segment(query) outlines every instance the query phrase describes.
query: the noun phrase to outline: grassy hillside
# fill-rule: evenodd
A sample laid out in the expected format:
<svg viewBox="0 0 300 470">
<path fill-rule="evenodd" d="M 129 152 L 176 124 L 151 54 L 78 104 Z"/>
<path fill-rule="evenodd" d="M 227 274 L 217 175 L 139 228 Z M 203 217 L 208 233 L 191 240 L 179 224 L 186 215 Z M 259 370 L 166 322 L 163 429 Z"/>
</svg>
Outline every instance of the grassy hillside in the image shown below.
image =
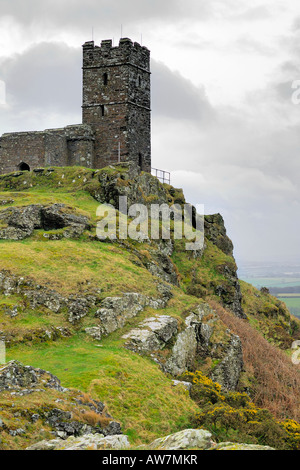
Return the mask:
<svg viewBox="0 0 300 470">
<path fill-rule="evenodd" d="M 65 236 L 64 228 L 34 229 L 29 237 L 19 240 L 0 239 L 1 272 L 8 272 L 19 279 L 30 279 L 34 286 L 43 286 L 63 297 L 81 296 L 86 298 L 93 297 L 93 305 L 79 321 L 70 323 L 65 306 L 57 313 L 41 303 L 33 306 L 25 288 L 11 292 L 2 288 L 0 295 L 0 333 L 6 337 L 7 361 L 14 359 L 48 371 L 60 378 L 63 387 L 80 390 L 105 403 L 111 415 L 119 421 L 133 446 L 149 442 L 156 438 L 192 426 L 203 407 L 201 401 L 193 399 L 183 386 L 174 387 L 172 375 L 164 373 L 152 354 L 138 354 L 126 348 L 123 336 L 144 319 L 160 315 L 173 316 L 178 322 L 180 332 L 183 328 L 188 312 L 201 302 L 209 302 L 218 316 L 209 347 L 216 352 L 228 342 L 227 323 L 217 306 L 239 321 L 275 347 L 275 351 L 288 357 L 292 341 L 299 338 L 300 322 L 292 317 L 281 302 L 238 280 L 231 246 L 220 217 L 207 219 L 208 226 L 204 251 L 196 256 L 184 250 L 184 240 L 175 242 L 170 255 L 161 256 L 159 243 L 129 241 L 100 242 L 96 236 L 96 210 L 100 202 L 116 203 L 116 195 L 127 194 L 131 198 L 130 188 L 134 188 L 136 197 L 147 204 L 153 201 L 185 202 L 181 191 L 159 183 L 151 176 L 132 176 L 127 167 L 123 165 L 95 171 L 82 168 L 63 168 L 45 169 L 42 173 L 24 172 L 21 176 L 5 175 L 0 177 L 0 210 L 36 205 L 48 206 L 59 203 L 65 204 L 65 210 L 88 218 L 91 227 L 76 237 Z M 170 285 L 173 295 L 165 306 L 154 309 L 149 305 L 119 329 L 97 341 L 86 334 L 85 329 L 100 324 L 94 314 L 104 299 L 129 293 L 139 293 L 150 298 L 159 298 L 159 283 Z M 257 356 L 244 362 L 246 368 L 238 389 L 240 393 L 249 392 L 252 399 L 265 408 L 269 401 L 259 399 L 258 394 L 263 366 L 256 367 Z M 190 370 L 193 374 L 197 370 L 209 375 L 220 362 L 220 357 L 199 354 Z M 40 434 L 29 427 L 26 437 L 5 435 L 2 441 L 2 448 L 26 447 L 29 441 L 28 432 L 36 442 Z M 295 383 L 282 382 L 288 391 L 299 389 L 299 371 L 288 358 L 285 372 L 275 366 L 275 374 L 293 375 Z M 276 419 L 298 419 L 294 405 L 277 408 Z M 17 407 L 22 415 L 26 406 L 36 407 L 34 394 L 24 400 L 18 399 Z M 9 412 L 8 397 L 0 394 L 0 407 L 6 402 L 4 421 L 15 420 Z M 159 355 L 167 357 L 174 344 L 169 343 Z M 238 429 L 229 437 L 239 441 Z M 268 390 L 271 396 L 276 385 L 271 383 Z"/>
</svg>

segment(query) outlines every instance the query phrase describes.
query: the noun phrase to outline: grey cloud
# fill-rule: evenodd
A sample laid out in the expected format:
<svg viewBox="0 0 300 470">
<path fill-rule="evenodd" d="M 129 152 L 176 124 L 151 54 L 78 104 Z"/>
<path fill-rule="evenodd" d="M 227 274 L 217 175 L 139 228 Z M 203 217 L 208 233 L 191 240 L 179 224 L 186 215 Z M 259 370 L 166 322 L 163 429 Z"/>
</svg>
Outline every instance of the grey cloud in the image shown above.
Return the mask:
<svg viewBox="0 0 300 470">
<path fill-rule="evenodd" d="M 211 7 L 206 1 L 202 0 L 191 4 L 185 3 L 180 0 L 153 0 L 149 1 L 133 0 L 120 1 L 106 0 L 86 0 L 83 2 L 80 0 L 42 0 L 38 1 L 34 0 L 0 0 L 0 7 L 1 15 L 12 15 L 20 22 L 28 25 L 38 21 L 54 22 L 57 27 L 64 25 L 65 26 L 90 27 L 93 25 L 99 28 L 108 24 L 117 25 L 134 22 L 140 20 L 163 19 L 170 19 L 186 17 L 192 17 L 195 13 L 199 14 L 199 19 L 204 18 L 210 13 Z"/>
<path fill-rule="evenodd" d="M 171 120 L 161 123 L 164 131 L 155 137 L 160 141 L 154 145 L 154 160 L 158 156 L 158 165 L 161 161 L 158 150 L 165 149 L 163 161 L 166 169 L 171 170 L 171 183 L 184 189 L 187 199 L 194 204 L 205 204 L 206 213 L 219 212 L 224 215 L 228 231 L 234 242 L 236 248 L 235 252 L 238 258 L 272 259 L 275 253 L 277 257 L 291 256 L 299 252 L 299 243 L 296 236 L 300 230 L 299 208 L 300 204 L 299 174 L 300 170 L 299 150 L 300 146 L 300 105 L 296 108 L 288 98 L 288 82 L 280 82 L 281 76 L 258 91 L 252 93 L 240 108 L 218 107 L 214 111 L 216 118 L 208 127 L 192 127 L 178 119 L 176 126 Z"/>
<path fill-rule="evenodd" d="M 263 43 L 256 40 L 248 34 L 242 34 L 237 40 L 235 44 L 235 45 L 238 49 L 239 50 L 246 53 L 253 53 L 262 55 L 266 56 L 270 56 L 275 53 L 274 52 L 274 48 L 271 47 L 266 44 Z"/>
<path fill-rule="evenodd" d="M 51 110 L 57 112 L 75 112 L 81 107 L 81 48 L 73 49 L 63 44 L 41 43 L 31 47 L 22 54 L 17 54 L 3 61 L 1 65 L 1 77 L 6 83 L 9 104 L 18 109 L 39 108 L 42 110 Z"/>
<path fill-rule="evenodd" d="M 177 72 L 172 72 L 165 64 L 152 60 L 152 102 L 153 114 L 159 116 L 172 117 L 175 119 L 183 120 L 185 119 L 204 122 L 206 123 L 214 118 L 214 112 L 210 104 L 203 88 L 198 88 Z"/>
<path fill-rule="evenodd" d="M 269 19 L 272 14 L 272 10 L 265 5 L 259 5 L 261 6 L 251 7 L 246 7 L 244 11 L 242 13 L 238 13 L 235 17 L 236 20 L 249 22 L 250 21 L 258 21 L 266 19 Z"/>
</svg>

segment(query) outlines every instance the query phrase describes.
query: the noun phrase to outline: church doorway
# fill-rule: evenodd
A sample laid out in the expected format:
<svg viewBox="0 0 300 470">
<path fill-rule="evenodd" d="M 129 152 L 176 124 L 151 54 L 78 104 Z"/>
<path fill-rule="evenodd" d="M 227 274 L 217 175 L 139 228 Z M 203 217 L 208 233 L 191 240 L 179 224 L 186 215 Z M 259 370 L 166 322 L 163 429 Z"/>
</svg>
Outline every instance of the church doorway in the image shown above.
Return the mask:
<svg viewBox="0 0 300 470">
<path fill-rule="evenodd" d="M 24 162 L 22 162 L 18 165 L 18 169 L 21 171 L 30 171 L 30 168 L 28 164 Z"/>
</svg>

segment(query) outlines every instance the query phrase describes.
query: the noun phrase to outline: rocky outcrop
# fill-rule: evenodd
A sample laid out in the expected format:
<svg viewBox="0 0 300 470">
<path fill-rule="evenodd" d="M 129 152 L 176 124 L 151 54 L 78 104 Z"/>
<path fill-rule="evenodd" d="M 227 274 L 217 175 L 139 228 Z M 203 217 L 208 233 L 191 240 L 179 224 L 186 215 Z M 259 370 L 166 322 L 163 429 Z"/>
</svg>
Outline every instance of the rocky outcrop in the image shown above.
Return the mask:
<svg viewBox="0 0 300 470">
<path fill-rule="evenodd" d="M 172 284 L 177 286 L 179 285 L 178 276 L 175 266 L 170 257 L 170 256 L 160 251 L 160 248 L 156 248 L 158 249 L 151 250 L 151 260 L 145 262 L 145 266 L 149 271 L 152 275 L 156 276 L 164 281 Z"/>
<path fill-rule="evenodd" d="M 225 282 L 217 283 L 214 287 L 215 294 L 220 297 L 220 299 L 224 307 L 232 311 L 237 317 L 241 318 L 246 319 L 247 317 L 243 310 L 242 305 L 242 295 L 240 286 L 238 278 L 235 269 L 234 271 L 227 266 L 224 266 L 224 276 L 227 280 Z"/>
<path fill-rule="evenodd" d="M 12 391 L 17 392 L 20 394 L 26 394 L 34 392 L 39 389 L 44 388 L 50 388 L 62 392 L 66 390 L 61 385 L 60 380 L 49 372 L 36 368 L 30 366 L 26 366 L 17 361 L 12 361 L 0 367 L 0 392 L 7 391 Z"/>
<path fill-rule="evenodd" d="M 100 298 L 101 293 L 99 289 L 89 290 L 85 293 L 66 297 L 54 290 L 42 285 L 35 283 L 31 278 L 18 276 L 8 271 L 4 270 L 0 272 L 0 293 L 6 296 L 17 294 L 23 296 L 27 301 L 32 309 L 36 309 L 40 307 L 45 307 L 55 313 L 60 313 L 66 310 L 67 312 L 69 323 L 77 323 L 80 319 L 86 315 L 91 308 L 95 307 Z"/>
<path fill-rule="evenodd" d="M 185 429 L 185 430 L 157 439 L 150 444 L 138 447 L 141 450 L 170 450 L 174 451 L 187 450 L 241 450 L 249 450 L 253 451 L 258 450 L 277 450 L 272 447 L 254 444 L 250 444 L 227 442 L 215 443 L 212 438 L 212 434 L 208 431 L 203 429 Z"/>
<path fill-rule="evenodd" d="M 159 350 L 164 348 L 170 340 L 178 332 L 178 321 L 174 318 L 164 315 L 149 318 L 139 324 L 137 328 L 132 330 L 122 338 L 127 340 L 125 347 L 135 352 L 144 353 L 148 353 Z"/>
<path fill-rule="evenodd" d="M 179 321 L 171 316 L 163 315 L 148 318 L 123 336 L 126 341 L 124 346 L 129 349 L 139 354 L 148 354 L 157 362 L 165 373 L 178 377 L 188 370 L 194 370 L 195 360 L 210 357 L 216 364 L 211 372 L 211 377 L 226 389 L 235 391 L 243 368 L 243 358 L 240 337 L 231 334 L 228 330 L 223 333 L 222 343 L 212 339 L 213 333 L 218 327 L 220 320 L 216 313 L 206 303 L 201 303 L 187 314 L 184 325 L 179 327 Z M 166 351 L 162 357 L 158 352 L 162 350 Z"/>
<path fill-rule="evenodd" d="M 114 450 L 127 450 L 130 446 L 127 436 L 123 435 L 106 436 L 99 434 L 98 435 L 92 434 L 87 434 L 80 437 L 74 437 L 72 436 L 64 440 L 62 439 L 56 439 L 48 441 L 47 440 L 41 441 L 28 447 L 26 450 L 34 451 L 35 450 L 41 451 L 42 450 Z"/>
<path fill-rule="evenodd" d="M 46 411 L 42 416 L 45 423 L 53 429 L 56 436 L 62 439 L 66 439 L 71 436 L 81 436 L 92 433 L 97 434 L 101 433 L 101 437 L 105 436 L 109 436 L 117 434 L 121 434 L 121 428 L 120 424 L 114 421 L 110 421 L 110 422 L 101 426 L 96 426 L 90 425 L 73 417 L 74 413 L 70 411 L 65 411 L 57 408 L 53 408 L 49 411 Z M 104 405 L 102 406 L 93 406 L 94 412 L 100 416 L 103 415 Z M 110 415 L 104 414 L 108 419 Z M 102 405 L 99 401 L 100 405 Z"/>
<path fill-rule="evenodd" d="M 101 304 L 101 308 L 96 311 L 95 317 L 100 320 L 99 331 L 101 336 L 103 335 L 107 335 L 123 327 L 128 320 L 136 316 L 147 307 L 150 307 L 154 309 L 158 309 L 165 308 L 172 295 L 171 289 L 165 285 L 158 284 L 158 290 L 161 296 L 156 298 L 149 297 L 138 293 L 126 293 L 121 297 L 106 297 Z"/>
<path fill-rule="evenodd" d="M 215 214 L 211 215 L 206 215 L 204 219 L 204 223 L 205 235 L 208 240 L 209 240 L 227 255 L 233 256 L 233 246 L 232 242 L 227 235 L 223 217 L 219 214 Z"/>
<path fill-rule="evenodd" d="M 33 423 L 50 428 L 52 435 L 64 440 L 71 436 L 79 437 L 87 435 L 96 435 L 95 439 L 117 435 L 120 436 L 122 433 L 120 424 L 114 420 L 107 412 L 104 403 L 82 395 L 81 391 L 70 390 L 61 386 L 60 380 L 49 372 L 23 364 L 17 361 L 12 361 L 0 367 L 0 394 L 5 393 L 6 400 L 15 400 L 27 395 L 28 409 L 20 407 L 17 415 L 13 412 L 11 422 L 6 415 L 5 421 L 0 420 L 0 430 L 12 436 L 21 434 L 28 438 L 27 434 Z M 14 419 L 15 415 L 21 418 L 23 427 L 17 428 Z M 34 398 L 30 399 L 30 394 L 34 394 Z"/>
<path fill-rule="evenodd" d="M 212 435 L 209 431 L 202 429 L 185 429 L 185 430 L 154 440 L 151 444 L 139 446 L 137 450 L 148 451 L 182 451 L 186 450 L 203 451 L 226 450 L 268 451 L 277 450 L 271 447 L 260 445 L 229 442 L 223 442 L 216 444 L 212 439 Z M 80 437 L 71 436 L 64 440 L 60 439 L 47 440 L 41 441 L 26 448 L 31 451 L 58 450 L 130 450 L 130 444 L 126 435 L 117 435 L 104 437 L 103 435 L 88 434 Z"/>
<path fill-rule="evenodd" d="M 88 289 L 81 294 L 75 295 L 71 295 L 67 297 L 52 289 L 36 283 L 30 278 L 17 276 L 8 271 L 4 270 L 0 272 L 0 292 L 6 296 L 17 294 L 23 296 L 27 301 L 32 309 L 36 309 L 40 307 L 45 307 L 55 313 L 61 313 L 67 311 L 67 315 L 68 319 L 71 324 L 77 324 L 81 319 L 87 315 L 90 310 L 99 305 L 101 307 L 95 312 L 95 317 L 100 320 L 99 331 L 100 335 L 98 339 L 103 335 L 106 335 L 124 326 L 127 320 L 136 316 L 147 307 L 155 309 L 165 308 L 168 302 L 172 297 L 172 290 L 170 286 L 161 282 L 157 283 L 158 297 L 151 297 L 136 293 L 126 293 L 120 297 L 108 297 L 101 301 L 101 291 L 98 289 Z M 64 332 L 57 331 L 57 335 L 63 336 Z M 54 332 L 50 333 L 53 337 Z"/>
<path fill-rule="evenodd" d="M 70 337 L 72 333 L 67 327 L 60 327 L 50 326 L 46 327 L 34 327 L 29 329 L 19 330 L 17 336 L 14 328 L 3 331 L 0 330 L 0 341 L 4 341 L 6 344 L 11 346 L 20 343 L 26 343 L 30 342 L 32 344 L 40 343 L 50 341 L 56 341 L 60 339 Z"/>
<path fill-rule="evenodd" d="M 230 342 L 226 348 L 225 352 L 224 357 L 218 364 L 214 369 L 211 375 L 212 380 L 222 385 L 225 389 L 230 390 L 236 390 L 243 367 L 243 356 L 242 347 L 240 339 L 237 335 L 232 334 Z"/>
<path fill-rule="evenodd" d="M 171 258 L 174 248 L 172 240 L 151 240 L 147 240 L 148 246 L 148 256 L 145 256 L 143 252 L 138 250 L 132 244 L 118 239 L 117 243 L 124 247 L 128 251 L 134 254 L 136 258 L 133 262 L 139 266 L 143 266 L 154 276 L 160 279 L 165 283 L 166 282 L 179 287 L 179 277 L 177 269 Z"/>
<path fill-rule="evenodd" d="M 208 354 L 209 341 L 213 331 L 213 326 L 217 319 L 216 314 L 211 310 L 207 304 L 200 304 L 185 318 L 185 328 L 180 332 L 172 349 L 171 353 L 163 367 L 165 371 L 175 376 L 181 375 L 183 373 L 187 370 L 191 370 L 195 361 L 196 356 L 201 350 L 204 355 Z M 209 318 L 207 321 L 205 318 L 208 313 Z"/>
<path fill-rule="evenodd" d="M 100 321 L 100 328 L 102 335 L 107 335 L 123 327 L 128 319 L 133 318 L 145 308 L 147 304 L 147 299 L 144 295 L 137 293 L 127 293 L 120 297 L 107 297 L 101 304 L 101 308 L 97 310 L 95 315 Z"/>
<path fill-rule="evenodd" d="M 202 429 L 187 429 L 167 436 L 162 438 L 157 439 L 150 444 L 145 446 L 140 447 L 140 449 L 145 450 L 190 450 L 188 449 L 206 450 L 212 447 L 214 443 L 212 440 L 212 436 L 210 432 Z"/>
<path fill-rule="evenodd" d="M 57 230 L 66 228 L 66 231 L 62 233 L 61 237 L 76 238 L 81 235 L 84 231 L 91 228 L 87 217 L 75 213 L 74 210 L 68 207 L 64 204 L 53 204 L 49 206 L 45 206 L 37 204 L 20 207 L 10 207 L 0 211 L 0 223 L 3 228 L 0 228 L 0 239 L 19 240 L 26 238 L 32 235 L 34 230 L 41 229 L 46 231 Z"/>
<path fill-rule="evenodd" d="M 159 204 L 168 202 L 168 193 L 159 180 L 149 173 L 140 173 L 139 168 L 132 162 L 122 163 L 119 165 L 113 165 L 99 172 L 98 175 L 99 186 L 91 192 L 93 197 L 101 203 L 107 203 L 119 208 L 119 196 L 127 196 L 128 206 L 139 203 L 148 205 L 153 202 Z"/>
</svg>

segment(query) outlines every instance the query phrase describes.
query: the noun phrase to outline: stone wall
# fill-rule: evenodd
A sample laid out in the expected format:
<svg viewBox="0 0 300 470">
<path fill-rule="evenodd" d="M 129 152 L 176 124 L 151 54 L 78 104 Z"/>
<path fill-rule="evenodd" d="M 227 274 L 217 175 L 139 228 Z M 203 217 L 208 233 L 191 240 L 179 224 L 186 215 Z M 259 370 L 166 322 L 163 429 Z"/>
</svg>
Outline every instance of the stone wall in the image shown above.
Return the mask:
<svg viewBox="0 0 300 470">
<path fill-rule="evenodd" d="M 7 173 L 19 170 L 18 165 L 23 162 L 27 163 L 30 167 L 35 168 L 43 166 L 45 159 L 45 132 L 23 132 L 19 133 L 4 134 L 0 140 L 0 173 Z"/>
<path fill-rule="evenodd" d="M 83 166 L 90 168 L 94 168 L 94 134 L 90 126 L 86 125 L 74 125 L 72 126 L 67 126 L 65 130 L 67 141 L 67 146 L 68 158 L 67 165 L 72 166 L 76 165 Z"/>
<path fill-rule="evenodd" d="M 69 166 L 78 165 L 93 168 L 94 162 L 94 135 L 92 130 L 89 126 L 83 125 L 74 125 L 59 129 L 50 129 L 40 132 L 27 132 L 4 134 L 0 140 L 0 174 L 18 171 L 21 163 L 26 163 L 31 169 L 48 166 Z"/>
</svg>

